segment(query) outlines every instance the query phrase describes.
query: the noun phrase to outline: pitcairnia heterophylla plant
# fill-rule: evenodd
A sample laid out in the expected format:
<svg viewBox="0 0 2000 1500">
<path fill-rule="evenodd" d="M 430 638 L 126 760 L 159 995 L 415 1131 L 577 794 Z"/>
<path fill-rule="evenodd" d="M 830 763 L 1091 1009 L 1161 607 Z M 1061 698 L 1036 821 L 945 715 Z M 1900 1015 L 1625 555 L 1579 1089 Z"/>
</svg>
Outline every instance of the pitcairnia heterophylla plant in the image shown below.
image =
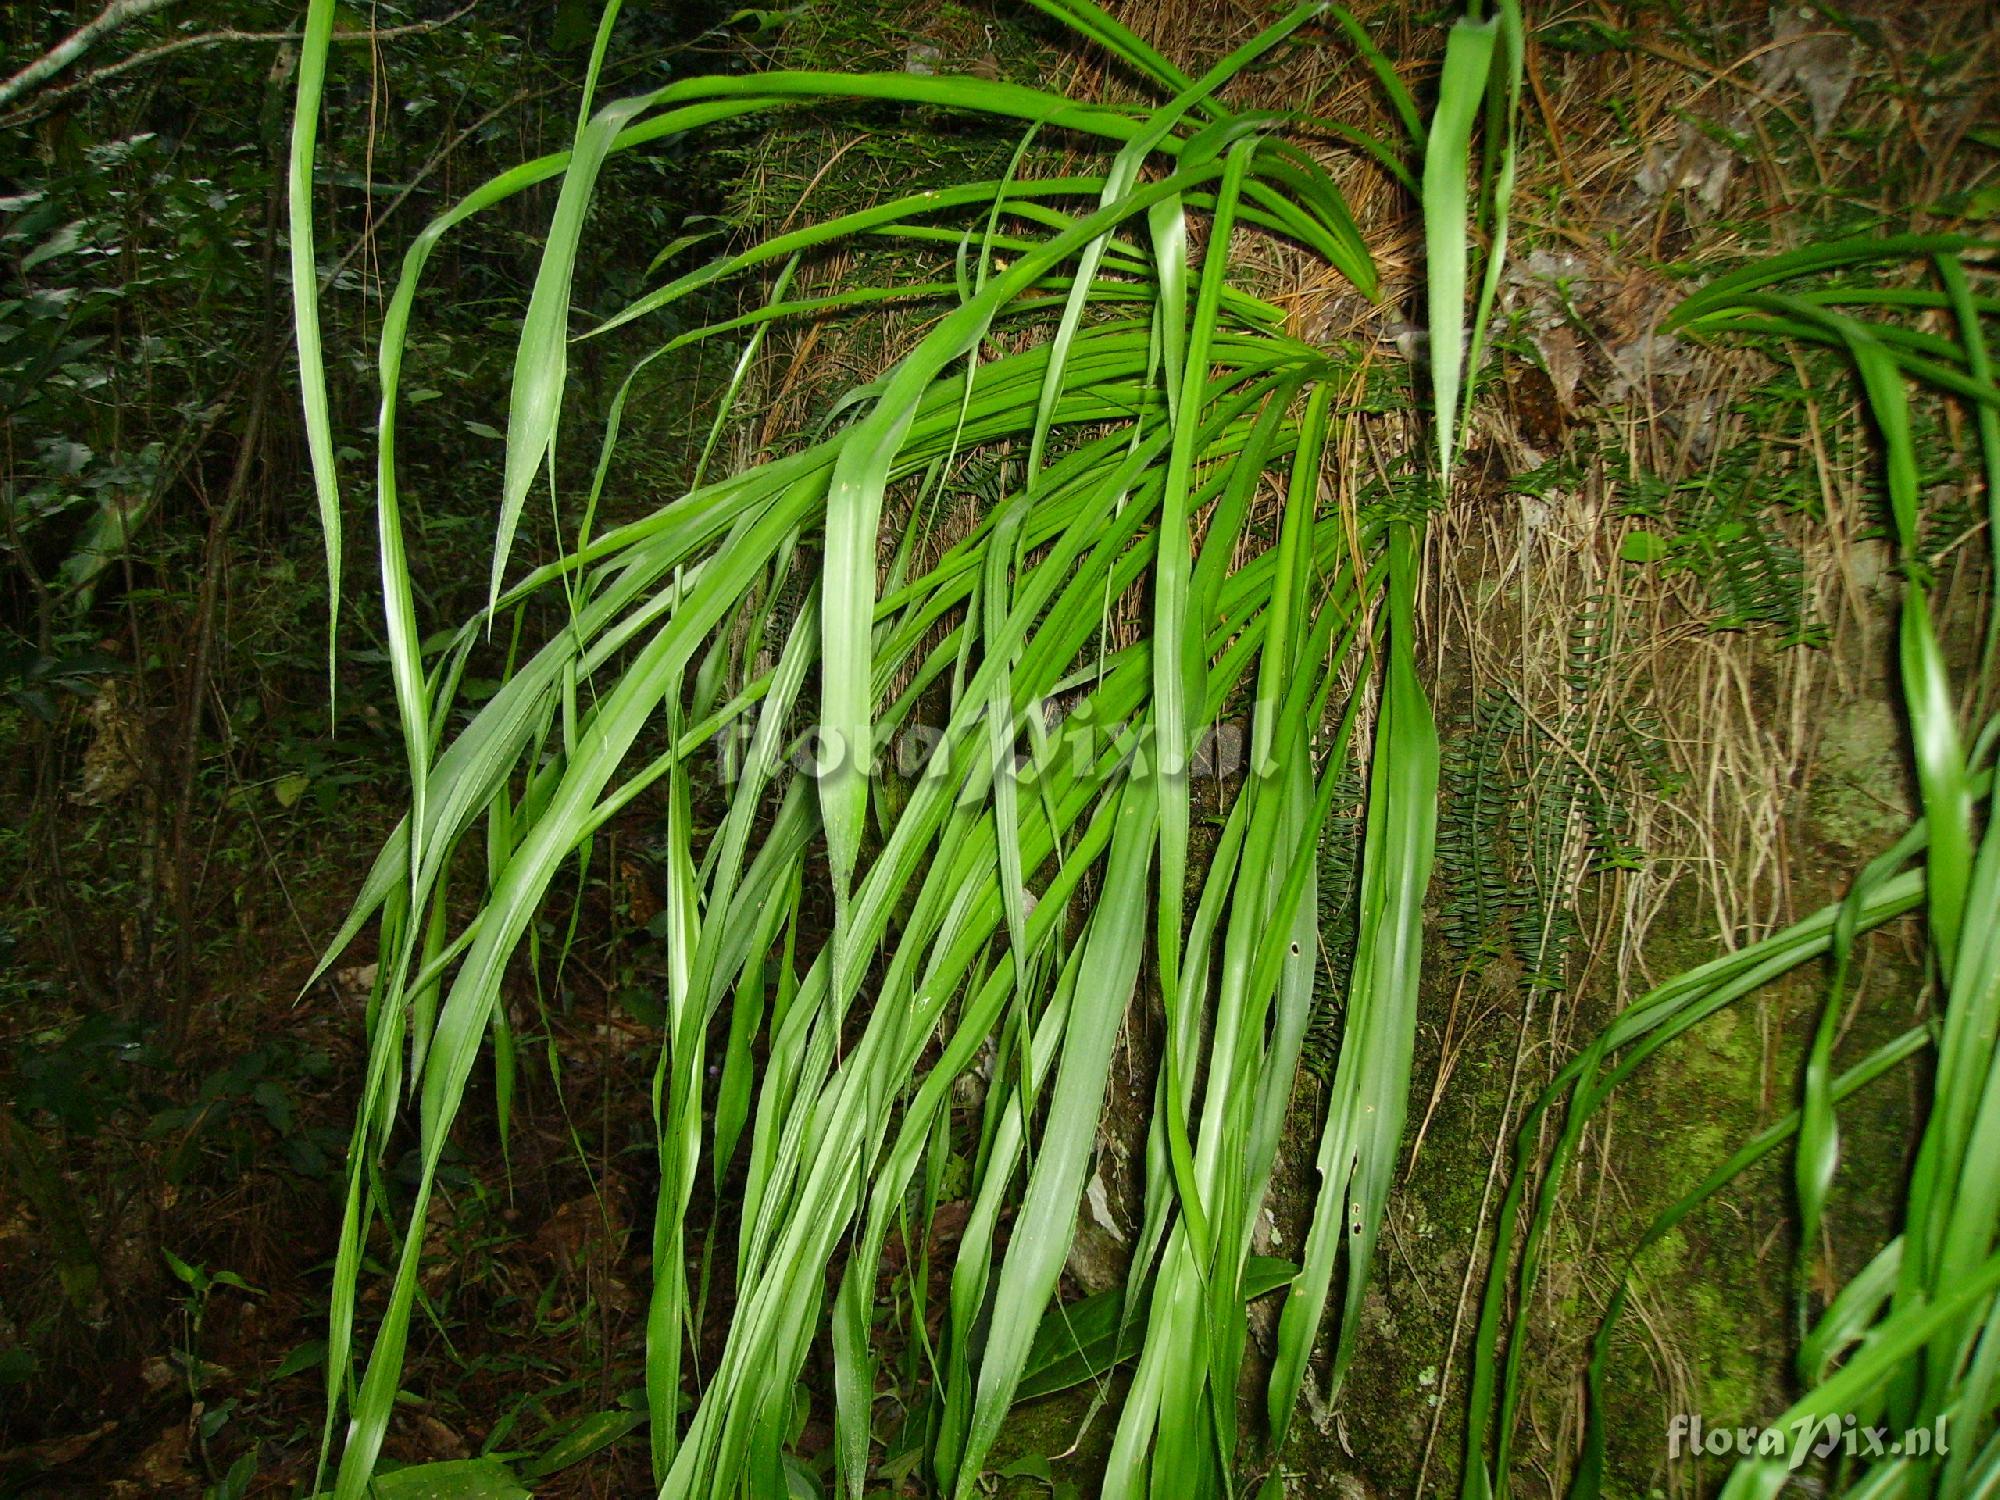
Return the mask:
<svg viewBox="0 0 2000 1500">
<path fill-rule="evenodd" d="M 1737 1464 L 1723 1492 L 1729 1498 L 1775 1495 L 1816 1451 L 1834 1463 L 1837 1493 L 1880 1497 L 1993 1495 L 2000 1486 L 2000 1437 L 1993 1434 L 2000 1355 L 2000 1080 L 2000 842 L 1990 820 L 1992 761 L 2000 720 L 1989 720 L 1968 751 L 1960 734 L 1960 702 L 1932 623 L 1910 396 L 1963 401 L 1972 417 L 1987 500 L 1987 545 L 2000 549 L 2000 399 L 1986 330 L 2000 303 L 1974 293 L 1965 262 L 1993 248 L 1946 235 L 1846 240 L 1775 257 L 1718 278 L 1682 302 L 1668 325 L 1698 335 L 1810 340 L 1837 349 L 1851 364 L 1881 445 L 1881 476 L 1903 577 L 1897 668 L 1922 816 L 1903 838 L 1859 873 L 1844 900 L 1775 935 L 1673 979 L 1640 998 L 1558 1076 L 1521 1125 L 1476 1339 L 1462 1494 L 1471 1500 L 1507 1493 L 1526 1358 L 1525 1325 L 1564 1176 L 1590 1120 L 1648 1057 L 1721 1009 L 1800 965 L 1826 960 L 1828 990 L 1802 1075 L 1799 1106 L 1739 1149 L 1651 1225 L 1633 1250 L 1634 1262 L 1714 1194 L 1775 1151 L 1793 1152 L 1801 1248 L 1797 1403 L 1765 1421 L 1772 1445 Z M 1905 1062 L 1922 1070 L 1926 1104 L 1897 1232 L 1817 1311 L 1804 1295 L 1839 1157 L 1838 1103 Z M 1833 1056 L 1856 937 L 1906 913 L 1922 912 L 1936 997 L 1935 1016 L 1836 1073 Z M 1594 1498 L 1605 1486 L 1604 1376 L 1631 1269 L 1608 1305 L 1589 1363 L 1590 1410 L 1571 1494 Z M 1995 647 L 1991 599 L 1971 704 L 1982 716 L 1993 709 Z M 1928 286 L 1888 276 L 1912 260 L 1929 266 Z M 1551 1110 L 1562 1120 L 1552 1151 L 1539 1143 Z M 1880 1450 L 1851 1436 L 1870 1427 L 1887 1430 Z M 1890 1448 L 1920 1431 L 1928 1440 Z"/>
<path fill-rule="evenodd" d="M 1348 374 L 1229 276 L 1236 249 L 1258 235 L 1301 246 L 1372 298 L 1378 277 L 1340 193 L 1299 138 L 1346 138 L 1422 193 L 1430 266 L 1437 475 L 1444 483 L 1503 243 L 1522 39 L 1515 9 L 1454 29 L 1433 126 L 1349 17 L 1333 12 L 1389 94 L 1410 138 L 1383 145 L 1323 123 L 1232 111 L 1220 98 L 1232 76 L 1329 14 L 1308 4 L 1192 79 L 1085 0 L 1035 0 L 1164 102 L 1112 107 L 975 77 L 785 73 L 689 79 L 593 111 L 591 95 L 617 16 L 604 15 L 572 147 L 496 177 L 431 224 L 409 252 L 383 327 L 376 503 L 390 654 L 414 793 L 336 947 L 379 918 L 382 955 L 333 1292 L 326 1454 L 344 1409 L 336 1494 L 365 1494 L 395 1402 L 438 1161 L 486 1037 L 493 1034 L 503 1118 L 513 1074 L 501 980 L 557 879 L 636 796 L 664 794 L 669 992 L 653 1099 L 660 1179 L 645 1363 L 652 1460 L 662 1495 L 781 1495 L 805 1473 L 788 1453 L 809 1348 L 830 1336 L 836 1401 L 833 1479 L 858 1497 L 871 1471 L 877 1273 L 893 1230 L 921 1244 L 956 1130 L 975 1169 L 939 1339 L 910 1319 L 931 1373 L 926 1458 L 940 1493 L 970 1493 L 1015 1400 L 1137 1357 L 1103 1494 L 1224 1495 L 1241 1482 L 1237 1406 L 1248 1297 L 1287 1283 L 1268 1409 L 1279 1440 L 1305 1379 L 1341 1248 L 1349 1259 L 1333 1374 L 1344 1365 L 1398 1147 L 1411 1062 L 1421 903 L 1432 856 L 1438 747 L 1411 640 L 1424 508 L 1334 504 L 1330 451 Z M 932 314 L 923 334 L 878 380 L 847 393 L 819 441 L 705 481 L 639 520 L 599 533 L 592 520 L 615 479 L 620 390 L 587 491 L 553 498 L 571 550 L 508 586 L 509 545 L 530 492 L 553 486 L 567 347 L 732 276 L 769 277 L 758 309 L 673 339 L 744 338 L 720 433 L 768 327 L 897 298 Z M 571 277 L 599 170 L 611 155 L 756 113 L 839 100 L 903 103 L 1014 121 L 1021 144 L 1002 177 L 920 193 L 769 239 L 672 281 L 595 328 L 571 328 Z M 395 456 L 400 364 L 427 257 L 444 234 L 523 189 L 556 180 L 560 190 L 516 357 L 490 611 L 425 658 L 403 548 Z M 1300 1269 L 1250 1255 L 1313 1001 L 1316 844 L 1375 683 L 1359 947 L 1325 1128 L 1320 1200 Z M 1132 1276 L 1091 1318 L 1056 1304 L 1121 1030 L 1134 1003 L 1156 1009 L 1161 1046 Z M 357 1381 L 355 1302 L 370 1219 L 388 1207 L 375 1164 L 408 1094 L 415 1100 L 422 1178 L 404 1204 L 390 1296 Z M 935 283 L 787 298 L 802 259 L 854 239 L 938 248 L 952 268 Z M 735 1290 L 721 1357 L 696 1371 L 686 1359 L 702 1312 L 688 1209 L 746 1153 L 741 1207 L 712 1246 Z M 459 729 L 461 673 L 494 624 L 540 592 L 561 599 L 565 621 Z M 1190 760 L 1213 727 L 1248 704 L 1247 769 L 1221 779 L 1213 852 L 1192 858 Z M 323 498 L 333 500 L 304 189 L 294 186 L 299 332 Z M 974 455 L 1003 476 L 972 532 L 933 561 L 919 557 L 920 523 Z M 309 172 L 331 4 L 314 0 L 301 76 L 297 174 Z M 907 787 L 868 772 L 900 730 L 924 720 L 943 732 Z M 446 877 L 469 840 L 483 847 L 484 895 L 463 927 L 448 920 Z M 733 777 L 696 838 L 692 767 L 734 734 Z M 1052 178 L 1027 171 L 1039 142 L 1098 152 L 1095 171 Z M 954 1121 L 954 1082 L 991 1060 L 982 1117 Z M 1263 490 L 1283 497 L 1272 545 L 1241 546 Z M 812 883 L 830 884 L 832 931 L 803 920 Z M 1137 640 L 1113 640 L 1114 605 L 1142 600 Z M 818 774 L 787 773 L 804 729 Z M 795 615 L 774 607 L 790 578 L 809 590 Z M 901 534 L 882 563 L 885 508 Z M 1467 165 L 1482 117 L 1484 169 Z"/>
</svg>

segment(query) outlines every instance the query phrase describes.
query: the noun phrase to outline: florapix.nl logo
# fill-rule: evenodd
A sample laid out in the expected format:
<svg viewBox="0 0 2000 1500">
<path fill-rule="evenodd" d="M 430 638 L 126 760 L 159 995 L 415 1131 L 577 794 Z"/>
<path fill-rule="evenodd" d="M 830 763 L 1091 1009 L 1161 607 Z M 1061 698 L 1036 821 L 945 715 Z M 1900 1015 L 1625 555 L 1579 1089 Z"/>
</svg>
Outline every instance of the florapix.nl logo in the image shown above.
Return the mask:
<svg viewBox="0 0 2000 1500">
<path fill-rule="evenodd" d="M 1716 1458 L 1781 1457 L 1794 1469 L 1812 1460 L 1834 1457 L 1870 1459 L 1943 1455 L 1949 1451 L 1946 1418 L 1940 1415 L 1934 1423 L 1897 1432 L 1887 1427 L 1865 1423 L 1852 1413 L 1809 1416 L 1771 1426 L 1708 1426 L 1698 1414 L 1678 1413 L 1669 1421 L 1667 1435 L 1668 1454 L 1674 1458 L 1701 1456 Z"/>
</svg>

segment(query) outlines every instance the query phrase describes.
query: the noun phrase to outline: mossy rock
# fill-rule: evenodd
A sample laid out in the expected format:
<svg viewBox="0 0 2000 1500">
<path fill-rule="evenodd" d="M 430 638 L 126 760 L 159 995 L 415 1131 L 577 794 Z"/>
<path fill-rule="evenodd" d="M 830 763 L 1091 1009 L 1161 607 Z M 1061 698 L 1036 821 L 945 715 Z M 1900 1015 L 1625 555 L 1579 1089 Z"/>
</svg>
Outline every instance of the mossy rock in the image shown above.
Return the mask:
<svg viewBox="0 0 2000 1500">
<path fill-rule="evenodd" d="M 1818 762 L 1807 797 L 1807 816 L 1822 839 L 1864 856 L 1878 852 L 1906 829 L 1914 816 L 1903 723 L 1888 701 L 1877 697 L 1833 704 L 1824 716 Z"/>
</svg>

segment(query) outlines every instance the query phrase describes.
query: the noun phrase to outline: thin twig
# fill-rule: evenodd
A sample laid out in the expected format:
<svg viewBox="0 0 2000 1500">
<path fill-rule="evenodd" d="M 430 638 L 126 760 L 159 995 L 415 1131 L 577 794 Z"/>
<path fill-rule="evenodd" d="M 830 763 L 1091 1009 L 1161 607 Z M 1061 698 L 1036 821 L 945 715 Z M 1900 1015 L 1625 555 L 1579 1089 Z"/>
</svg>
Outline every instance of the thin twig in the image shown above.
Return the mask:
<svg viewBox="0 0 2000 1500">
<path fill-rule="evenodd" d="M 165 8 L 177 0 L 112 0 L 100 14 L 0 84 L 0 107 L 4 107 L 69 68 L 99 40 L 112 32 Z"/>
<path fill-rule="evenodd" d="M 41 118 L 72 96 L 89 90 L 113 78 L 190 49 L 229 44 L 261 44 L 295 42 L 303 38 L 300 30 L 252 31 L 231 28 L 186 36 L 146 49 L 92 71 L 65 87 L 39 98 L 5 119 L 7 126 L 22 124 Z M 469 0 L 458 9 L 443 18 L 382 28 L 333 32 L 331 42 L 374 42 L 427 33 L 453 25 L 477 7 L 481 0 Z M 10 101 L 0 91 L 0 107 Z"/>
<path fill-rule="evenodd" d="M 512 96 L 484 113 L 438 148 L 379 214 L 374 216 L 361 236 L 320 279 L 320 291 L 323 295 L 331 288 L 338 277 L 371 242 L 382 226 L 451 156 L 474 135 L 505 112 L 553 90 L 524 90 Z"/>
</svg>

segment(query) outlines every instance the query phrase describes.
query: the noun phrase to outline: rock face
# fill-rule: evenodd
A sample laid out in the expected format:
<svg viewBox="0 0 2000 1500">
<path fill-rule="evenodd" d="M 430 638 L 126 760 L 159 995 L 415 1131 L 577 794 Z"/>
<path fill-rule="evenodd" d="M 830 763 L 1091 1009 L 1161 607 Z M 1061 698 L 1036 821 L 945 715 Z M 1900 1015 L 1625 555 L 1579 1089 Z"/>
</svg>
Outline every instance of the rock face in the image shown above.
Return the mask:
<svg viewBox="0 0 2000 1500">
<path fill-rule="evenodd" d="M 1808 795 L 1808 811 L 1821 838 L 1840 844 L 1857 856 L 1873 855 L 1908 827 L 1914 808 L 1902 754 L 1903 728 L 1895 712 L 1884 699 L 1867 698 L 1832 704 L 1822 721 L 1817 762 Z"/>
</svg>

